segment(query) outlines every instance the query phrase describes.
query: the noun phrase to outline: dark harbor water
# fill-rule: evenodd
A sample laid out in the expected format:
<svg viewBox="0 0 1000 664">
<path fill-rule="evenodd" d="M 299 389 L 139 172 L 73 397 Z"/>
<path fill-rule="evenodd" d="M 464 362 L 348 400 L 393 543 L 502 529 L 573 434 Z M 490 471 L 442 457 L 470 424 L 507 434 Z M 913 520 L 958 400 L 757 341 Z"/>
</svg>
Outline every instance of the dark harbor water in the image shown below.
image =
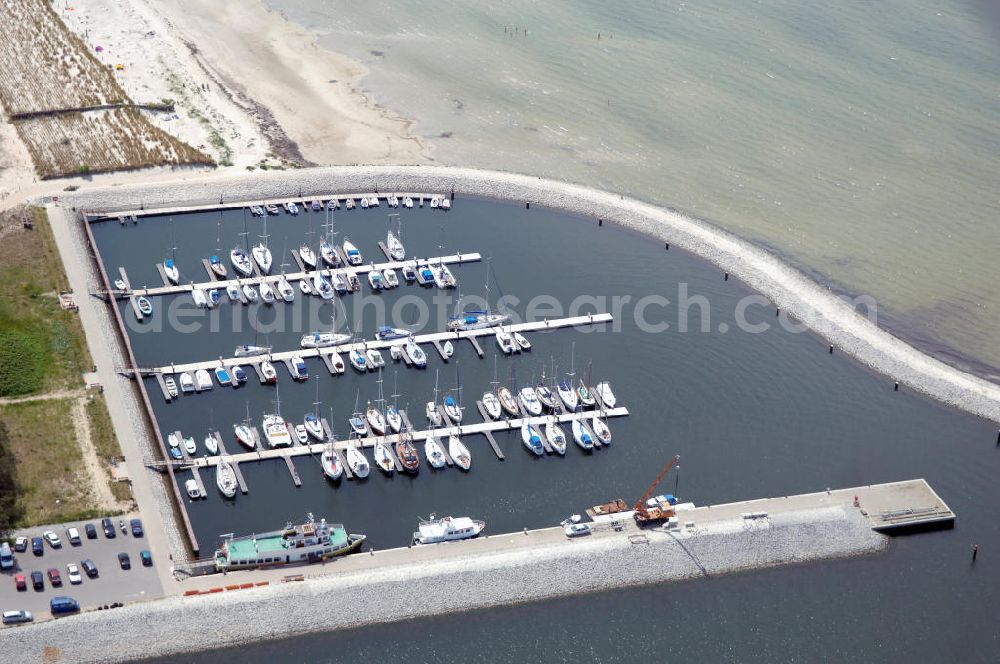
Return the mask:
<svg viewBox="0 0 1000 664">
<path fill-rule="evenodd" d="M 533 351 L 497 361 L 499 380 L 524 384 L 554 362 L 564 374 L 573 359 L 577 375 L 610 380 L 629 417 L 612 420 L 613 445 L 589 456 L 570 448 L 565 458 L 530 458 L 514 434 L 497 436 L 508 460 L 499 462 L 481 436 L 465 437 L 474 457 L 472 472 L 421 470 L 417 477 L 384 477 L 375 469 L 367 481 L 330 483 L 310 456 L 295 458 L 303 486 L 295 488 L 282 461 L 241 464 L 251 493 L 226 502 L 211 486 L 209 498 L 187 506 L 205 554 L 223 533 L 269 530 L 310 511 L 366 533 L 376 548 L 405 545 L 418 515 L 452 513 L 483 517 L 492 533 L 549 525 L 598 501 L 639 496 L 670 455 L 681 454 L 679 492 L 685 499 L 706 504 L 924 477 L 959 516 L 954 530 L 896 539 L 886 555 L 576 598 L 265 644 L 182 658 L 188 661 L 340 661 L 405 657 L 412 661 L 661 661 L 670 656 L 729 661 L 847 660 L 994 661 L 1000 653 L 998 566 L 1000 527 L 993 509 L 1000 499 L 1000 458 L 994 425 L 900 390 L 840 354 L 828 355 L 826 343 L 810 334 L 785 331 L 769 306 L 745 303 L 748 289 L 697 258 L 621 229 L 555 211 L 460 199 L 452 212 L 402 211 L 404 240 L 411 255 L 478 251 L 490 259 L 496 275 L 490 294 L 519 299 L 510 308 L 522 317 L 531 298 L 543 293 L 564 309 L 544 316 L 612 310 L 617 324 L 602 330 L 568 330 L 530 335 Z M 230 356 L 235 345 L 265 340 L 279 350 L 296 348 L 300 334 L 330 320 L 333 307 L 297 296 L 294 305 L 247 307 L 226 304 L 213 313 L 190 309 L 188 321 L 201 329 L 131 334 L 139 363 L 146 366 Z M 219 212 L 143 221 L 137 228 L 99 223 L 93 228 L 109 271 L 125 266 L 134 286 L 159 284 L 154 265 L 173 247 L 184 279 L 204 280 L 200 259 L 216 252 Z M 276 390 L 256 383 L 238 389 L 220 388 L 165 404 L 153 382 L 147 383 L 162 432 L 180 429 L 200 442 L 212 425 L 230 441 L 232 423 L 272 411 Z M 447 365 L 431 350 L 428 370 L 388 367 L 383 385 L 419 426 L 439 368 L 441 389 L 454 389 L 459 368 L 467 421 L 479 422 L 473 403 L 494 377 L 494 343 L 489 339 L 483 361 L 464 343 Z M 310 381 L 295 385 L 279 365 L 281 414 L 297 422 L 317 398 L 341 438 L 352 410 L 379 395 L 376 375 L 331 377 L 318 360 L 308 360 Z M 385 238 L 385 207 L 334 213 L 335 230 L 377 261 L 377 241 Z M 325 215 L 272 218 L 267 227 L 273 251 L 298 245 Z M 370 338 L 378 322 L 376 305 L 357 313 L 353 294 L 336 319 Z M 453 268 L 466 295 L 483 295 L 484 262 Z M 382 297 L 388 310 L 406 298 L 432 303 L 439 291 L 406 285 Z M 227 254 L 244 228 L 241 211 L 223 214 L 222 253 Z M 146 327 L 162 325 L 163 311 L 189 298 L 184 295 L 155 300 L 157 315 Z M 273 324 L 275 314 L 283 320 L 262 333 L 250 330 L 249 315 Z M 416 306 L 406 305 L 395 325 L 416 323 Z M 670 324 L 665 332 L 643 332 L 640 319 Z M 753 334 L 737 323 L 742 316 L 746 323 L 771 326 Z M 979 561 L 970 566 L 970 545 L 980 543 Z M 709 306 L 682 303 L 701 296 Z M 252 240 L 260 223 L 248 220 Z"/>
</svg>

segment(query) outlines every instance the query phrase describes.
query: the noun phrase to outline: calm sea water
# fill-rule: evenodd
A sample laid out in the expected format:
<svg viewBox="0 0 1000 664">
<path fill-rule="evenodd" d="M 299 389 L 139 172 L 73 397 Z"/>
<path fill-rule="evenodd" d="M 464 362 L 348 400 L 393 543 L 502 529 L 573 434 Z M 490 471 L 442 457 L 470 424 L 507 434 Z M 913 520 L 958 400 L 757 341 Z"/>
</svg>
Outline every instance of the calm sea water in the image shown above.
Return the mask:
<svg viewBox="0 0 1000 664">
<path fill-rule="evenodd" d="M 990 551 L 1000 551 L 1000 529 L 992 508 L 1000 499 L 1000 462 L 993 425 L 908 393 L 839 355 L 830 356 L 822 339 L 774 326 L 760 335 L 739 331 L 734 312 L 748 290 L 698 259 L 632 233 L 550 210 L 522 208 L 490 201 L 459 200 L 452 213 L 404 212 L 404 240 L 417 255 L 433 254 L 443 239 L 447 250 L 479 251 L 490 257 L 503 295 L 522 298 L 512 309 L 523 314 L 526 300 L 540 292 L 567 306 L 579 296 L 664 296 L 672 304 L 647 308 L 646 319 L 671 324 L 657 335 L 639 330 L 634 305 L 621 307 L 619 330 L 535 333 L 533 352 L 497 361 L 499 379 L 525 382 L 552 364 L 611 380 L 630 416 L 610 423 L 616 439 L 610 448 L 588 456 L 572 448 L 564 458 L 530 458 L 514 435 L 497 437 L 508 459 L 498 462 L 481 436 L 466 438 L 475 459 L 471 474 L 423 468 L 416 478 L 372 476 L 365 482 L 328 483 L 309 456 L 295 460 L 304 485 L 296 490 L 283 463 L 243 464 L 250 493 L 227 503 L 215 493 L 188 507 L 204 551 L 210 550 L 221 533 L 268 530 L 309 510 L 368 534 L 376 548 L 404 544 L 420 514 L 467 514 L 485 518 L 492 533 L 549 525 L 600 500 L 639 495 L 669 455 L 682 454 L 678 493 L 700 505 L 924 476 L 960 516 L 955 530 L 896 539 L 888 553 L 868 558 L 583 597 L 231 649 L 184 659 L 263 662 L 280 655 L 302 661 L 347 661 L 362 657 L 404 656 L 413 661 L 659 661 L 670 655 L 716 660 L 815 660 L 819 652 L 835 660 L 995 660 L 1000 651 L 995 616 L 1000 609 L 996 561 Z M 154 263 L 175 243 L 181 272 L 198 279 L 201 258 L 215 251 L 219 214 L 205 213 L 143 222 L 137 227 L 100 224 L 94 228 L 107 268 L 127 267 L 134 284 L 155 283 Z M 211 425 L 226 431 L 249 410 L 255 420 L 275 406 L 276 390 L 252 382 L 240 390 L 222 389 L 164 404 L 151 383 L 154 408 L 163 431 L 179 429 L 200 439 Z M 460 378 L 466 405 L 493 380 L 492 343 L 484 360 L 462 345 L 449 365 L 432 356 L 429 370 L 390 369 L 383 385 L 422 422 L 421 406 L 433 393 L 436 370 L 440 387 L 452 389 Z M 253 340 L 251 332 L 233 334 L 231 316 L 246 328 L 251 318 L 269 321 L 272 309 L 224 306 L 222 330 L 132 336 L 141 365 L 230 355 L 235 344 Z M 332 377 L 312 359 L 309 382 L 294 385 L 279 367 L 281 413 L 296 420 L 319 398 L 342 436 L 355 403 L 378 397 L 375 375 Z M 336 214 L 336 227 L 371 255 L 384 233 L 385 210 Z M 679 332 L 679 285 L 710 302 L 708 331 Z M 297 246 L 322 216 L 311 214 L 269 222 L 272 247 Z M 454 269 L 466 293 L 482 292 L 483 263 Z M 243 215 L 225 214 L 221 246 L 232 247 L 243 227 Z M 390 301 L 412 294 L 430 303 L 436 292 L 407 286 L 385 297 Z M 274 347 L 292 348 L 300 333 L 287 331 L 267 335 Z M 748 321 L 774 324 L 773 310 L 749 307 Z M 301 296 L 293 306 L 275 305 L 293 321 L 304 305 Z M 968 564 L 973 541 L 983 547 L 976 567 Z M 193 312 L 190 322 L 207 322 L 213 314 Z M 373 325 L 373 308 L 364 314 L 366 331 Z M 161 312 L 178 296 L 155 302 Z M 345 318 L 354 326 L 351 296 Z"/>
<path fill-rule="evenodd" d="M 881 302 L 883 323 L 945 359 L 995 377 L 999 372 L 1000 264 L 992 254 L 1000 243 L 995 182 L 1000 181 L 1000 60 L 998 19 L 989 2 L 902 0 L 823 3 L 722 1 L 536 2 L 471 3 L 448 0 L 365 3 L 325 0 L 268 0 L 268 4 L 321 35 L 320 44 L 363 61 L 372 70 L 363 85 L 381 104 L 417 122 L 415 131 L 430 142 L 442 163 L 512 170 L 571 180 L 672 206 L 767 246 L 823 280 L 853 293 L 871 294 Z"/>
</svg>

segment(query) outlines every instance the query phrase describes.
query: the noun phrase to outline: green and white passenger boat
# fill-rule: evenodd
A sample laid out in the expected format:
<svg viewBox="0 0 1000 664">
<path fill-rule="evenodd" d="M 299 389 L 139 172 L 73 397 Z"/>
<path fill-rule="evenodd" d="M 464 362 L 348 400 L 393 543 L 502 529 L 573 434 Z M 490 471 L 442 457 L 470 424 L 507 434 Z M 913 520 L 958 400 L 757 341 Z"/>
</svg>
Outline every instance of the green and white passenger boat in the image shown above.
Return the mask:
<svg viewBox="0 0 1000 664">
<path fill-rule="evenodd" d="M 227 571 L 318 562 L 357 551 L 366 539 L 365 535 L 349 534 L 342 524 L 328 524 L 325 519 L 316 520 L 310 512 L 303 523 L 294 525 L 290 521 L 284 529 L 234 538 L 232 534 L 224 536 L 222 546 L 215 553 L 215 563 L 217 571 Z"/>
</svg>

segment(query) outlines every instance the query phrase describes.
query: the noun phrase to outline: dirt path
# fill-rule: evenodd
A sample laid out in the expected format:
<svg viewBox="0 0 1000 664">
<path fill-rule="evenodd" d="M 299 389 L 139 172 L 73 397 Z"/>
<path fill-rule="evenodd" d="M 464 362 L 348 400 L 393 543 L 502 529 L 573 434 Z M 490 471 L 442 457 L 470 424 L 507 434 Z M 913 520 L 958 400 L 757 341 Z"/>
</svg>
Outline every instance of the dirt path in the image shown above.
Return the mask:
<svg viewBox="0 0 1000 664">
<path fill-rule="evenodd" d="M 80 397 L 74 401 L 71 413 L 78 443 L 84 464 L 91 477 L 90 484 L 94 491 L 94 497 L 98 508 L 103 510 L 126 511 L 130 509 L 131 505 L 125 502 L 119 502 L 114 496 L 109 485 L 105 465 L 99 458 L 92 440 L 89 418 L 86 412 L 86 397 Z"/>
<path fill-rule="evenodd" d="M 85 390 L 77 389 L 79 390 L 60 390 L 39 394 L 20 397 L 14 397 L 0 398 L 0 406 L 5 405 L 44 400 L 80 398 L 85 396 Z"/>
</svg>

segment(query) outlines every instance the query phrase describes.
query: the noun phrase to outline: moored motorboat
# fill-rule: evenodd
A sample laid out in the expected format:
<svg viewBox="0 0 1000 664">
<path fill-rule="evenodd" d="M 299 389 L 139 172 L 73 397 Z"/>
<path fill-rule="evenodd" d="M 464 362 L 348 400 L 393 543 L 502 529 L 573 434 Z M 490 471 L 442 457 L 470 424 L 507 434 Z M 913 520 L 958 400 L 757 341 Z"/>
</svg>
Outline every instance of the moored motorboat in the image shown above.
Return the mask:
<svg viewBox="0 0 1000 664">
<path fill-rule="evenodd" d="M 277 414 L 271 414 L 265 416 L 262 423 L 264 430 L 265 439 L 271 448 L 284 447 L 290 446 L 292 443 L 291 435 L 288 430 L 288 426 L 284 420 Z"/>
<path fill-rule="evenodd" d="M 505 386 L 500 386 L 497 390 L 497 398 L 503 409 L 511 416 L 518 416 L 520 413 L 515 399 L 510 389 Z"/>
<path fill-rule="evenodd" d="M 587 430 L 582 419 L 574 419 L 572 425 L 573 438 L 577 445 L 585 450 L 593 449 L 594 443 L 593 439 Z"/>
<path fill-rule="evenodd" d="M 451 340 L 447 340 L 442 347 L 445 358 L 451 358 L 454 353 L 454 346 Z"/>
<path fill-rule="evenodd" d="M 437 196 L 433 196 L 435 197 L 432 197 L 430 203 L 430 207 L 433 209 L 437 209 L 440 204 L 440 200 Z"/>
<path fill-rule="evenodd" d="M 194 303 L 196 307 L 200 308 L 204 308 L 208 306 L 208 301 L 205 293 L 200 289 L 194 288 L 192 291 L 192 298 Z"/>
<path fill-rule="evenodd" d="M 232 377 L 227 368 L 223 366 L 220 366 L 215 368 L 214 372 L 217 380 L 220 385 L 225 386 L 230 385 L 233 381 Z"/>
<path fill-rule="evenodd" d="M 529 386 L 521 389 L 518 395 L 519 400 L 528 415 L 533 416 L 541 415 L 542 411 L 542 405 L 538 398 L 534 388 Z"/>
<path fill-rule="evenodd" d="M 383 288 L 395 288 L 399 286 L 399 281 L 394 269 L 390 268 L 386 268 L 382 271 L 383 283 Z"/>
<path fill-rule="evenodd" d="M 370 469 L 369 463 L 361 451 L 354 445 L 348 445 L 346 449 L 346 455 L 348 464 L 353 474 L 357 477 L 363 479 L 369 475 Z"/>
<path fill-rule="evenodd" d="M 531 349 L 532 345 L 523 334 L 515 331 L 512 334 L 514 340 L 521 350 L 527 351 Z"/>
<path fill-rule="evenodd" d="M 309 280 L 304 278 L 304 279 L 299 280 L 298 285 L 299 283 L 299 288 L 302 293 L 307 295 L 312 293 L 312 288 Z"/>
<path fill-rule="evenodd" d="M 219 303 L 221 299 L 221 295 L 218 289 L 212 289 L 208 290 L 208 297 L 210 306 L 215 306 Z"/>
<path fill-rule="evenodd" d="M 416 280 L 416 271 L 414 263 L 406 263 L 401 269 L 403 277 L 406 282 L 410 283 Z"/>
<path fill-rule="evenodd" d="M 348 283 L 344 276 L 341 272 L 332 272 L 331 279 L 334 290 L 339 294 L 343 294 L 348 292 L 350 288 Z"/>
<path fill-rule="evenodd" d="M 195 391 L 195 386 L 192 375 L 188 372 L 182 372 L 179 377 L 180 386 L 182 393 L 189 393 Z"/>
<path fill-rule="evenodd" d="M 449 436 L 448 445 L 449 456 L 453 459 L 454 463 L 462 469 L 468 471 L 471 466 L 471 455 L 466 445 L 463 443 L 458 435 L 453 434 Z"/>
<path fill-rule="evenodd" d="M 530 451 L 537 456 L 541 456 L 544 452 L 544 447 L 540 436 L 536 428 L 528 422 L 524 422 L 521 427 L 521 435 L 524 446 Z"/>
<path fill-rule="evenodd" d="M 234 498 L 238 485 L 235 473 L 231 465 L 224 457 L 219 459 L 216 465 L 216 482 L 218 490 L 227 498 Z"/>
<path fill-rule="evenodd" d="M 170 433 L 168 436 L 168 453 L 171 458 L 176 460 L 184 458 L 180 448 L 180 440 L 175 433 Z"/>
<path fill-rule="evenodd" d="M 447 462 L 439 442 L 433 436 L 429 436 L 425 442 L 425 456 L 432 467 L 438 469 L 443 468 Z"/>
<path fill-rule="evenodd" d="M 198 391 L 212 389 L 213 384 L 211 377 L 208 371 L 204 369 L 198 369 L 195 373 L 195 381 Z"/>
<path fill-rule="evenodd" d="M 349 198 L 345 200 L 345 208 L 349 210 L 354 209 L 355 207 L 355 203 L 353 199 Z"/>
<path fill-rule="evenodd" d="M 151 301 L 145 296 L 139 296 L 137 299 L 137 305 L 140 312 L 142 316 L 150 316 L 153 310 Z"/>
<path fill-rule="evenodd" d="M 193 437 L 187 435 L 183 440 L 184 447 L 189 456 L 193 456 L 196 454 L 197 450 L 195 441 Z"/>
<path fill-rule="evenodd" d="M 446 211 L 451 209 L 451 200 L 446 197 L 442 199 L 441 204 L 441 208 Z"/>
<path fill-rule="evenodd" d="M 214 556 L 216 570 L 220 572 L 319 562 L 359 550 L 366 539 L 364 535 L 349 534 L 341 524 L 328 524 L 325 519 L 317 520 L 309 513 L 303 523 L 293 525 L 290 521 L 283 529 L 239 537 L 226 536 Z"/>
<path fill-rule="evenodd" d="M 564 455 L 566 451 L 566 438 L 562 429 L 554 419 L 546 422 L 545 431 L 546 438 L 552 448 L 560 455 Z"/>
<path fill-rule="evenodd" d="M 357 266 L 363 264 L 363 258 L 361 253 L 353 243 L 350 240 L 346 239 L 343 243 L 343 248 L 346 261 L 351 265 Z"/>
<path fill-rule="evenodd" d="M 385 366 L 385 362 L 383 357 L 378 349 L 371 348 L 366 351 L 367 362 L 369 369 L 373 371 Z"/>
<path fill-rule="evenodd" d="M 413 533 L 413 544 L 431 544 L 468 539 L 476 537 L 485 529 L 485 522 L 465 517 L 446 517 L 439 520 L 433 514 L 429 520 L 419 520 L 418 531 Z"/>
<path fill-rule="evenodd" d="M 247 301 L 252 304 L 258 302 L 259 298 L 258 294 L 256 290 L 252 284 L 244 284 L 242 288 L 243 294 Z"/>
<path fill-rule="evenodd" d="M 502 412 L 502 406 L 496 395 L 491 391 L 483 394 L 482 403 L 489 417 L 494 420 L 500 419 Z"/>
<path fill-rule="evenodd" d="M 277 205 L 273 204 L 268 204 L 264 206 L 266 211 L 270 215 L 276 215 L 279 213 L 279 209 Z"/>
<path fill-rule="evenodd" d="M 300 424 L 294 426 L 294 431 L 296 439 L 298 443 L 304 445 L 308 443 L 309 437 L 308 431 L 306 430 L 305 426 Z"/>
<path fill-rule="evenodd" d="M 384 282 L 382 273 L 376 270 L 372 270 L 368 272 L 367 277 L 371 287 L 375 290 L 379 290 L 384 288 Z"/>
<path fill-rule="evenodd" d="M 391 359 L 398 362 L 403 358 L 404 352 L 402 344 L 395 344 L 390 346 L 389 350 Z"/>
<path fill-rule="evenodd" d="M 412 335 L 408 330 L 386 326 L 380 326 L 377 330 L 375 335 L 377 340 L 383 341 L 408 338 Z"/>
<path fill-rule="evenodd" d="M 226 292 L 228 297 L 231 302 L 235 302 L 240 300 L 240 289 L 238 285 L 234 284 L 229 284 L 226 288 Z"/>
<path fill-rule="evenodd" d="M 403 203 L 404 207 L 408 208 L 412 208 L 413 206 L 413 202 L 412 197 L 406 195 L 403 199 Z"/>
<path fill-rule="evenodd" d="M 411 337 L 408 340 L 404 348 L 405 353 L 412 363 L 419 368 L 425 367 L 427 363 L 427 359 L 426 354 L 422 348 Z"/>
<path fill-rule="evenodd" d="M 300 210 L 298 206 L 295 202 L 289 202 L 287 205 L 287 209 L 290 214 L 294 215 L 298 215 Z"/>
<path fill-rule="evenodd" d="M 514 352 L 516 348 L 513 338 L 509 332 L 501 328 L 495 332 L 495 336 L 497 344 L 503 354 L 510 354 Z"/>
<path fill-rule="evenodd" d="M 302 357 L 294 354 L 290 360 L 292 371 L 292 378 L 298 381 L 304 381 L 308 379 L 308 370 Z"/>
<path fill-rule="evenodd" d="M 164 384 L 170 397 L 173 398 L 177 397 L 179 393 L 178 390 L 177 384 L 173 377 L 167 376 L 164 380 Z"/>
<path fill-rule="evenodd" d="M 240 365 L 235 365 L 231 367 L 231 371 L 234 381 L 235 381 L 234 386 L 237 386 L 247 381 L 247 375 L 245 371 Z"/>
</svg>

